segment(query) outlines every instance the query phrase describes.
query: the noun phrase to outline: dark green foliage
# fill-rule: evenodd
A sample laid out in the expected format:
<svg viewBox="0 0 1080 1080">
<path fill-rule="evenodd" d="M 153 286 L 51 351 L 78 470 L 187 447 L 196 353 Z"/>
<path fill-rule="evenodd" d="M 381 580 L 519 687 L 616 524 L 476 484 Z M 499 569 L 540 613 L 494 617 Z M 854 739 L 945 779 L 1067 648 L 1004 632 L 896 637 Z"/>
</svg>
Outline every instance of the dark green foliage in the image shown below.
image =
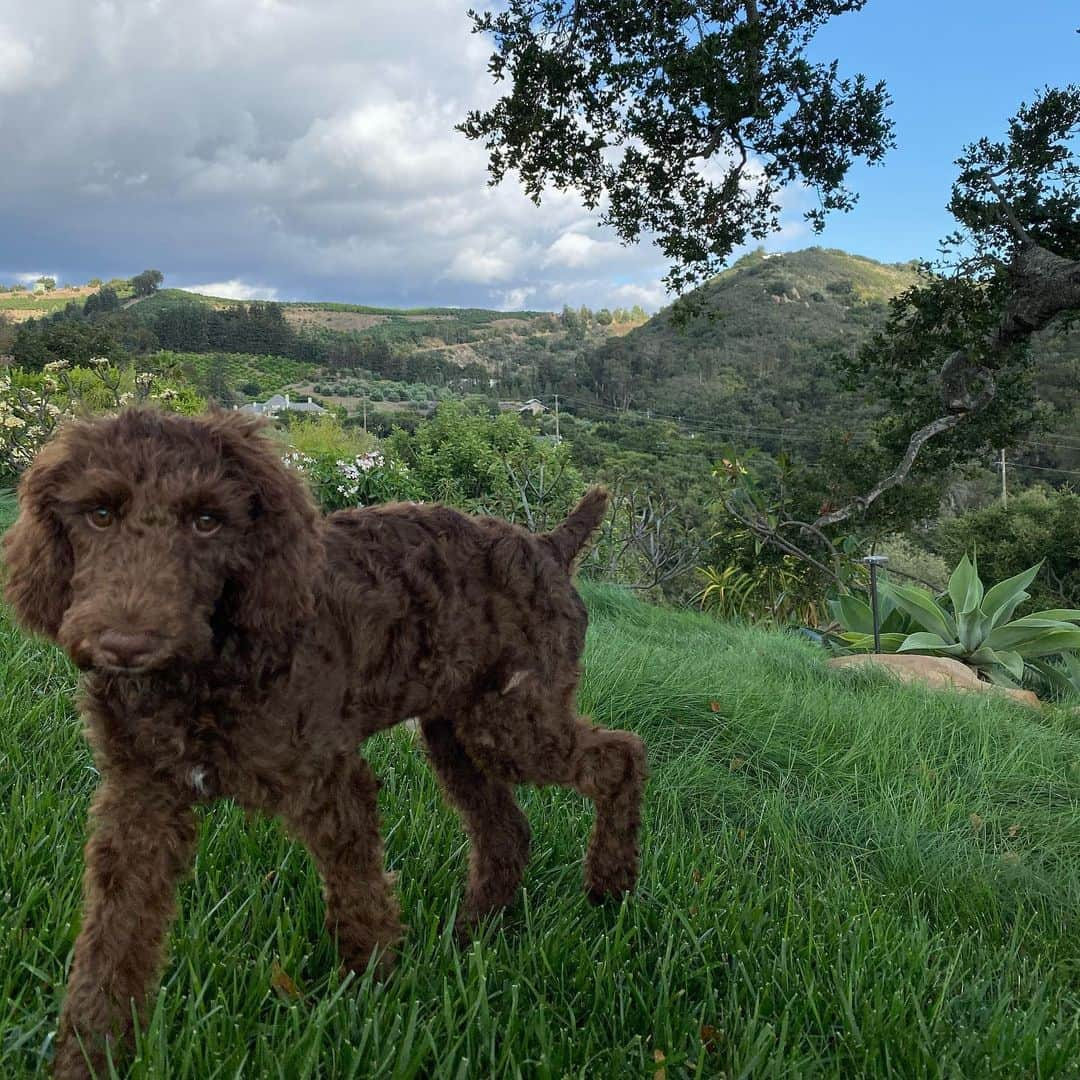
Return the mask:
<svg viewBox="0 0 1080 1080">
<path fill-rule="evenodd" d="M 148 269 L 133 277 L 130 283 L 135 295 L 139 297 L 149 296 L 156 292 L 164 280 L 164 275 L 157 269 Z"/>
<path fill-rule="evenodd" d="M 949 208 L 965 232 L 948 238 L 947 245 L 953 249 L 974 242 L 984 270 L 996 276 L 1001 268 L 993 263 L 1015 251 L 1019 239 L 1009 213 L 1024 228 L 1033 241 L 1066 258 L 1080 260 L 1080 161 L 1075 144 L 1080 132 L 1080 83 L 1058 88 L 1047 87 L 1035 95 L 1030 104 L 1023 102 L 1008 123 L 1007 139 L 995 141 L 985 137 L 966 147 L 957 162 L 961 171 L 953 187 Z"/>
<path fill-rule="evenodd" d="M 1055 490 L 1039 486 L 1010 496 L 1007 507 L 1000 501 L 957 517 L 943 519 L 930 534 L 934 546 L 949 563 L 955 562 L 967 552 L 977 552 L 980 571 L 987 580 L 1003 580 L 1024 570 L 1037 558 L 1045 560 L 1042 570 L 1028 590 L 1033 595 L 1033 608 L 1080 607 L 1080 495 L 1071 490 Z"/>
<path fill-rule="evenodd" d="M 83 315 L 90 316 L 117 311 L 120 309 L 120 300 L 114 289 L 104 286 L 87 298 L 83 306 Z"/>
<path fill-rule="evenodd" d="M 163 348 L 192 352 L 213 351 L 279 355 L 299 358 L 300 344 L 295 329 L 286 321 L 281 304 L 257 302 L 232 305 L 221 310 L 195 299 L 163 309 L 153 321 L 153 328 Z"/>
<path fill-rule="evenodd" d="M 24 369 L 38 371 L 48 362 L 67 359 L 72 365 L 85 365 L 91 358 L 105 356 L 116 362 L 123 359 L 124 353 L 116 339 L 105 326 L 80 319 L 53 318 L 45 320 L 31 320 L 19 326 L 13 345 L 13 353 L 16 363 Z"/>
<path fill-rule="evenodd" d="M 872 392 L 884 403 L 886 415 L 879 427 L 881 441 L 898 460 L 908 442 L 911 432 L 943 413 L 942 388 L 937 377 L 947 356 L 988 338 L 998 324 L 1006 281 L 1003 277 L 988 283 L 965 276 L 940 277 L 925 267 L 920 283 L 891 300 L 887 324 L 857 353 L 842 360 L 846 386 Z M 981 350 L 979 354 L 998 386 L 993 401 L 956 428 L 927 445 L 917 462 L 920 470 L 937 472 L 978 453 L 1013 444 L 1039 428 L 1040 418 L 1032 375 L 1032 357 L 1025 345 L 997 351 Z"/>
<path fill-rule="evenodd" d="M 510 0 L 503 11 L 472 13 L 474 31 L 491 37 L 495 47 L 488 70 L 510 88 L 490 109 L 472 111 L 459 129 L 487 147 L 493 183 L 515 171 L 536 203 L 547 187 L 577 190 L 590 208 L 604 204 L 602 217 L 626 243 L 652 232 L 671 265 L 667 281 L 675 291 L 716 271 L 736 246 L 776 231 L 781 193 L 789 186 L 805 184 L 817 191 L 819 206 L 805 215 L 819 231 L 829 210 L 849 210 L 856 197 L 843 183 L 854 159 L 879 162 L 893 142 L 885 84 L 871 85 L 863 75 L 841 79 L 837 62 L 813 63 L 805 55 L 819 29 L 836 16 L 861 10 L 866 0 L 804 0 L 800 3 L 626 3 L 621 0 L 587 0 L 568 5 L 550 0 Z M 751 153 L 761 167 L 752 184 L 744 182 Z M 718 179 L 705 179 L 705 162 L 718 170 Z"/>
</svg>

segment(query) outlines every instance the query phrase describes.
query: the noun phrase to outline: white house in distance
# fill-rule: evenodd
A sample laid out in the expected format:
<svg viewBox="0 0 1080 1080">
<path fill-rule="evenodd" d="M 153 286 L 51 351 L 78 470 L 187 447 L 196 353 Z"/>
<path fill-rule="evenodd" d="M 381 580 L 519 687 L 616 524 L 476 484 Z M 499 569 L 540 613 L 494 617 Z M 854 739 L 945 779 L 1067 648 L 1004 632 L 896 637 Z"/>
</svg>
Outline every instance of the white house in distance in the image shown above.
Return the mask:
<svg viewBox="0 0 1080 1080">
<path fill-rule="evenodd" d="M 259 415 L 273 416 L 282 411 L 292 411 L 311 414 L 321 414 L 327 412 L 325 408 L 313 402 L 310 396 L 305 401 L 291 401 L 289 394 L 275 394 L 264 403 L 254 402 L 239 407 L 240 411 L 246 411 L 255 413 Z"/>
<path fill-rule="evenodd" d="M 517 408 L 517 413 L 522 414 L 528 413 L 535 416 L 548 411 L 548 407 L 535 398 L 531 398 Z"/>
</svg>

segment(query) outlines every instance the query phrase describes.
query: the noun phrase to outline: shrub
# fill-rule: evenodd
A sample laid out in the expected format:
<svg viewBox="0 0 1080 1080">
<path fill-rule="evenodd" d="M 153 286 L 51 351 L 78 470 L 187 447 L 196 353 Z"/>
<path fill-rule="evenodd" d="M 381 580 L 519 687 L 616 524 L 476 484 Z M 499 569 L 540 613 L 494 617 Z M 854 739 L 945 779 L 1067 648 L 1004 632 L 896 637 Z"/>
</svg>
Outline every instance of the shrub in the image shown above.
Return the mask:
<svg viewBox="0 0 1080 1080">
<path fill-rule="evenodd" d="M 118 369 L 102 356 L 86 368 L 72 368 L 64 361 L 49 362 L 42 373 L 30 373 L 18 370 L 0 372 L 0 477 L 9 483 L 24 470 L 61 422 L 71 416 L 110 411 L 133 401 L 153 401 L 166 410 L 191 414 L 201 411 L 206 404 L 190 387 L 178 385 L 151 373 L 137 373 L 129 369 Z"/>
<path fill-rule="evenodd" d="M 939 593 L 945 591 L 950 575 L 949 564 L 939 555 L 920 546 L 905 536 L 897 534 L 886 538 L 878 544 L 877 550 L 889 558 L 888 569 L 901 577 L 917 579 L 921 583 L 929 586 Z"/>
<path fill-rule="evenodd" d="M 518 521 L 534 529 L 547 528 L 563 517 L 583 487 L 580 476 L 570 461 L 569 447 L 564 443 L 557 445 L 531 433 L 514 413 L 491 416 L 470 412 L 463 403 L 442 403 L 431 419 L 419 424 L 412 435 L 398 428 L 387 442 L 395 455 L 408 464 L 427 499 L 449 503 L 470 511 L 492 513 Z"/>
<path fill-rule="evenodd" d="M 1042 556 L 1042 568 L 1030 589 L 1035 602 L 1042 606 L 1080 606 L 1080 494 L 1068 489 L 1059 490 L 1038 486 L 1011 497 L 1007 507 L 1000 502 L 941 522 L 933 535 L 936 548 L 945 559 L 954 564 L 966 551 L 977 551 L 980 565 L 988 576 L 999 580 L 1017 574 L 1031 563 L 1033 556 Z"/>
<path fill-rule="evenodd" d="M 358 429 L 346 427 L 335 413 L 324 413 L 313 417 L 294 413 L 283 413 L 279 419 L 288 421 L 288 441 L 295 450 L 314 458 L 339 459 L 346 460 L 353 459 L 375 448 L 376 440 Z"/>
<path fill-rule="evenodd" d="M 330 511 L 391 501 L 418 499 L 422 493 L 405 464 L 388 456 L 382 449 L 376 448 L 351 457 L 340 457 L 326 453 L 308 453 L 295 449 L 288 449 L 282 457 L 286 463 L 304 474 L 323 510 Z"/>
</svg>

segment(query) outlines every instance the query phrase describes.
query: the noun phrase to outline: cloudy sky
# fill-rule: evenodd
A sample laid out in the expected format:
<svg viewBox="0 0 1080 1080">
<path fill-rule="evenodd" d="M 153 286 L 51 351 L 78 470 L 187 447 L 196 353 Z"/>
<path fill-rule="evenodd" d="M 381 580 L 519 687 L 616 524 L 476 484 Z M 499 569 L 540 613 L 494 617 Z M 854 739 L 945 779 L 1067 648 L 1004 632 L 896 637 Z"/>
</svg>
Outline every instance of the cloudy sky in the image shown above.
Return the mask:
<svg viewBox="0 0 1080 1080">
<path fill-rule="evenodd" d="M 75 282 L 159 267 L 171 285 L 208 287 L 220 294 L 413 306 L 430 304 L 545 309 L 571 304 L 660 306 L 664 265 L 651 247 L 621 248 L 571 196 L 554 194 L 538 209 L 510 182 L 495 190 L 486 185 L 485 152 L 452 130 L 468 109 L 494 99 L 485 64 L 490 47 L 470 34 L 466 0 L 184 0 L 0 0 L 0 282 L 45 272 Z M 1080 21 L 1075 0 L 948 0 L 872 0 L 865 11 L 829 26 L 816 48 L 841 58 L 845 69 L 886 78 L 895 97 L 900 147 L 882 168 L 856 172 L 862 204 L 814 239 L 801 223 L 802 194 L 792 193 L 782 233 L 768 247 L 777 250 L 821 243 L 892 261 L 930 254 L 950 223 L 944 212 L 953 158 L 965 141 L 998 132 L 1007 114 L 1038 85 L 1063 82 L 1080 71 Z"/>
</svg>

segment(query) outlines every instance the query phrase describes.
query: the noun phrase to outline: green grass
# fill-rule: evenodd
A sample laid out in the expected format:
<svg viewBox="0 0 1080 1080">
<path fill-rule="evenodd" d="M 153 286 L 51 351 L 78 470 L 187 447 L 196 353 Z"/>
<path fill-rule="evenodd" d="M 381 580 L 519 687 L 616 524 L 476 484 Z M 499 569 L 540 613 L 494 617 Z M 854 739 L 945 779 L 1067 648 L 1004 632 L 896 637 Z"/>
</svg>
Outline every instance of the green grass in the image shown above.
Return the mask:
<svg viewBox="0 0 1080 1080">
<path fill-rule="evenodd" d="M 230 805 L 206 811 L 194 874 L 184 885 L 169 963 L 133 1077 L 650 1077 L 662 1051 L 668 1077 L 1075 1076 L 1080 1055 L 1080 744 L 1076 719 L 1064 711 L 1033 713 L 1003 702 L 907 689 L 863 673 L 827 674 L 817 651 L 793 638 L 647 608 L 608 588 L 590 588 L 591 628 L 580 704 L 601 723 L 639 730 L 651 753 L 641 891 L 621 907 L 592 909 L 581 894 L 579 865 L 590 822 L 583 799 L 563 791 L 522 792 L 536 838 L 523 901 L 466 950 L 457 948 L 447 930 L 460 897 L 465 841 L 416 748 L 404 730 L 373 740 L 366 749 L 385 784 L 381 797 L 389 864 L 399 872 L 407 935 L 397 973 L 385 984 L 338 982 L 332 948 L 322 933 L 319 885 L 305 855 L 268 822 L 249 823 Z M 84 813 L 95 780 L 71 705 L 74 674 L 50 648 L 22 639 L 6 620 L 0 626 L 0 1049 L 5 1078 L 33 1075 L 50 1040 L 75 929 Z M 283 999 L 270 986 L 275 962 L 298 983 L 302 997 Z"/>
<path fill-rule="evenodd" d="M 7 310 L 30 310 L 37 313 L 46 314 L 64 307 L 72 302 L 72 298 L 68 297 L 59 298 L 27 293 L 17 293 L 8 295 L 0 295 L 0 311 Z M 81 305 L 83 298 L 79 297 L 75 301 Z"/>
</svg>

